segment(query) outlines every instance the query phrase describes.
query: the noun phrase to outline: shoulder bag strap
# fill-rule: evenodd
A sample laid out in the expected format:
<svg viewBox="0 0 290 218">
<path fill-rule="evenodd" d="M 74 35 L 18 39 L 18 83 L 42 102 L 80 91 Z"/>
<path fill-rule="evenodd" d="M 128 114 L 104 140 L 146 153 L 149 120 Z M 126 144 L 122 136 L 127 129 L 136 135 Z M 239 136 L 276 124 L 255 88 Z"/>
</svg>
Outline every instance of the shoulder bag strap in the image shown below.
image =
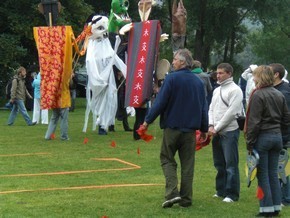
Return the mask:
<svg viewBox="0 0 290 218">
<path fill-rule="evenodd" d="M 226 101 L 223 99 L 222 94 L 221 87 L 220 89 L 220 95 L 221 99 L 226 106 L 228 107 L 229 106 L 227 102 L 226 104 Z"/>
</svg>

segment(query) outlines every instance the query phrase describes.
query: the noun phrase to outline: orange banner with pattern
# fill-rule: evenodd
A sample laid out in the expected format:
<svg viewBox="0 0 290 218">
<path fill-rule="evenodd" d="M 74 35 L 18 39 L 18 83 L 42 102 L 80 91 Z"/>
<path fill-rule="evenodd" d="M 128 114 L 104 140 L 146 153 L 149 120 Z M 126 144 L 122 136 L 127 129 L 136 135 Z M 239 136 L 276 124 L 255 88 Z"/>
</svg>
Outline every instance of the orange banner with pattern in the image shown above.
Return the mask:
<svg viewBox="0 0 290 218">
<path fill-rule="evenodd" d="M 71 26 L 54 26 L 50 27 L 34 27 L 34 36 L 36 43 L 38 51 L 39 62 L 41 77 L 41 109 L 65 108 L 70 107 L 71 103 L 70 99 L 69 82 L 71 77 L 72 69 L 72 44 L 74 36 Z"/>
</svg>

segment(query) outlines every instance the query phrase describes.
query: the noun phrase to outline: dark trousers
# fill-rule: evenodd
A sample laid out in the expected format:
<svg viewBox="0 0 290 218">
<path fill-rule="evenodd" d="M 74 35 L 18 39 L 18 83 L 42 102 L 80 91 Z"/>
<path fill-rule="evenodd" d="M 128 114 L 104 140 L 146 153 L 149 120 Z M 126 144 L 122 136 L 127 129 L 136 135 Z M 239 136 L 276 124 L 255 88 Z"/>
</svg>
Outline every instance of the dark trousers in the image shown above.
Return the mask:
<svg viewBox="0 0 290 218">
<path fill-rule="evenodd" d="M 172 129 L 166 128 L 163 133 L 163 139 L 160 156 L 161 165 L 166 181 L 165 200 L 167 200 L 180 196 L 182 200 L 181 200 L 180 204 L 184 206 L 190 206 L 192 203 L 192 188 L 194 171 L 195 155 L 195 148 L 196 144 L 195 139 L 195 132 L 187 133 Z M 181 176 L 180 191 L 178 191 L 178 183 L 177 168 L 177 164 L 174 157 L 177 151 L 179 156 L 181 167 Z"/>
<path fill-rule="evenodd" d="M 133 132 L 133 137 L 135 140 L 139 140 L 140 138 L 140 137 L 136 131 L 143 123 L 144 122 L 147 110 L 147 108 L 135 108 L 135 112 L 136 112 L 135 116 L 135 120 Z"/>
<path fill-rule="evenodd" d="M 125 131 L 128 131 L 130 129 L 128 121 L 128 115 L 126 111 L 126 108 L 121 108 L 119 107 L 117 111 L 117 115 L 116 116 L 117 120 L 122 121 L 123 127 Z"/>
<path fill-rule="evenodd" d="M 229 131 L 214 136 L 212 142 L 213 155 L 214 165 L 217 171 L 216 180 L 216 191 L 218 195 L 224 197 L 228 197 L 235 201 L 239 200 L 240 186 L 239 163 L 238 142 L 240 130 L 238 128 L 237 130 Z"/>
</svg>

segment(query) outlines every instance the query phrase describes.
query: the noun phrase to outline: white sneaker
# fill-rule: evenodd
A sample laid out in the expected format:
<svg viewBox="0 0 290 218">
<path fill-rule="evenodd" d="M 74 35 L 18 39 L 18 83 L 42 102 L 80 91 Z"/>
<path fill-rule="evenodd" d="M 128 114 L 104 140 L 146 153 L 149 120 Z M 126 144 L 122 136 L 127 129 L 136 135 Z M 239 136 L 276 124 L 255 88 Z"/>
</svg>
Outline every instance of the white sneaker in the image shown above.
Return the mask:
<svg viewBox="0 0 290 218">
<path fill-rule="evenodd" d="M 223 199 L 223 202 L 225 202 L 229 203 L 234 202 L 231 198 L 227 197 Z"/>
<path fill-rule="evenodd" d="M 214 193 L 213 198 L 217 198 L 222 197 L 217 194 L 215 194 Z"/>
</svg>

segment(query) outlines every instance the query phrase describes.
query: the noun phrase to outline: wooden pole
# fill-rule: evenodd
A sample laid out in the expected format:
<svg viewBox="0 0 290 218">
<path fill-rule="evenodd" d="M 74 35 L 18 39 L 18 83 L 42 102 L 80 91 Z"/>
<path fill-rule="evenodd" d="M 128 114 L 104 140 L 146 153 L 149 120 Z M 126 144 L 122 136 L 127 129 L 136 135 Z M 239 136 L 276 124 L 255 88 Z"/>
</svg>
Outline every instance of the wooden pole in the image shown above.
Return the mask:
<svg viewBox="0 0 290 218">
<path fill-rule="evenodd" d="M 52 15 L 50 11 L 49 14 L 49 26 L 52 27 Z"/>
</svg>

